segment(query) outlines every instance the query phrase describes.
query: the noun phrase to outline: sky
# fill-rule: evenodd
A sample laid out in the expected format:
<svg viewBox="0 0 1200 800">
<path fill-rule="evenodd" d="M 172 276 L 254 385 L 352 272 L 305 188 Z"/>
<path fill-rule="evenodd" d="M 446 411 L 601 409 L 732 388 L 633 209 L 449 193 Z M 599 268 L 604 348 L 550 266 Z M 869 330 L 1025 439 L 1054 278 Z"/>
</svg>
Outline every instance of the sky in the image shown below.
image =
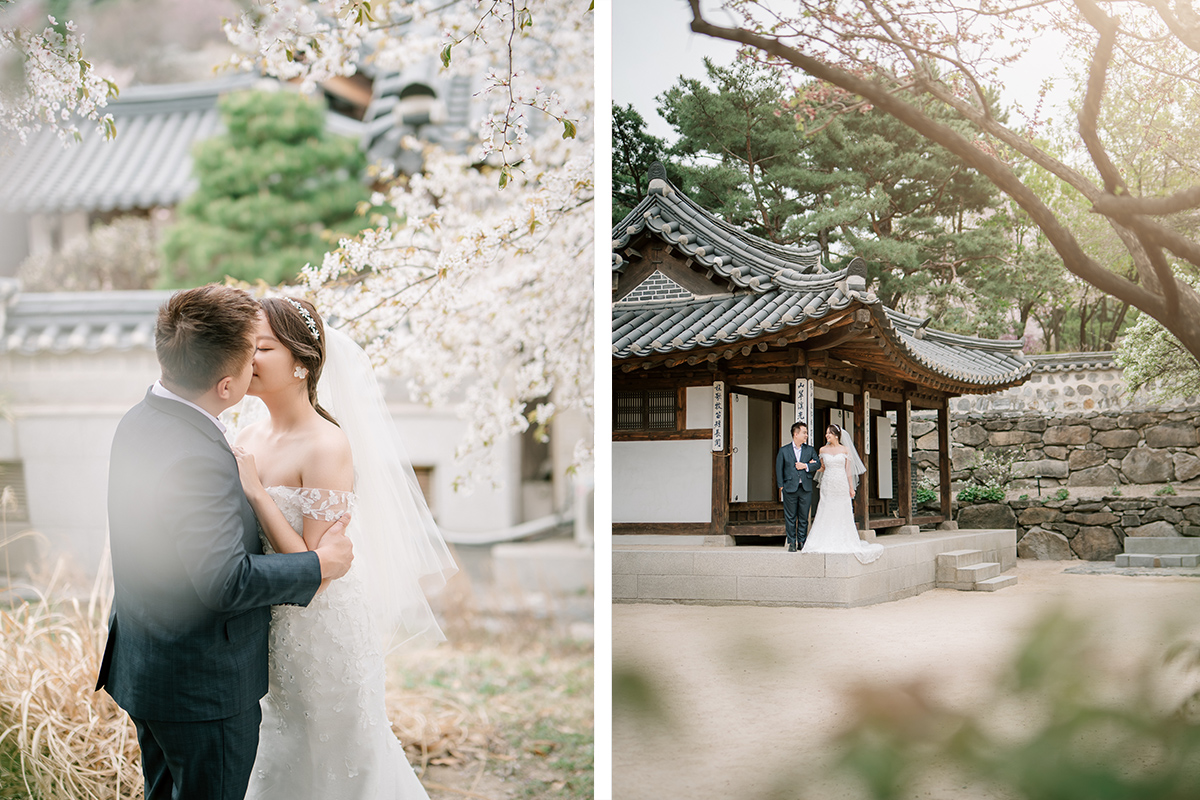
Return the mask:
<svg viewBox="0 0 1200 800">
<path fill-rule="evenodd" d="M 691 12 L 686 0 L 613 0 L 612 100 L 619 105 L 632 104 L 646 120 L 648 133 L 673 142 L 674 130 L 656 112 L 655 96 L 673 86 L 680 76 L 706 79 L 702 60 L 706 55 L 721 65 L 730 65 L 736 57 L 737 46 L 733 43 L 693 34 L 690 29 Z M 1043 78 L 1052 73 L 1060 62 L 1057 52 L 1062 45 L 1047 35 L 1037 44 L 1036 57 L 1030 56 L 1009 71 L 1005 100 L 1035 96 Z M 733 23 L 733 19 L 720 9 L 720 2 L 704 0 L 705 17 L 716 23 Z M 1051 96 L 1047 107 L 1065 110 L 1066 87 L 1059 85 Z"/>
</svg>

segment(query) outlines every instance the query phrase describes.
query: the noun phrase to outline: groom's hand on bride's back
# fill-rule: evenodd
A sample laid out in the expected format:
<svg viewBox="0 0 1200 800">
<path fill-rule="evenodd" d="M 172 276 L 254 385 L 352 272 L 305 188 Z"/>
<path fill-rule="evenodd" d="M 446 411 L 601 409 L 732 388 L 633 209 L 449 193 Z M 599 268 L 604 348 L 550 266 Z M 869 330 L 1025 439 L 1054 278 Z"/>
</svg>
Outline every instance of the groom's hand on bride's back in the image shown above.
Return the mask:
<svg viewBox="0 0 1200 800">
<path fill-rule="evenodd" d="M 344 532 L 351 519 L 350 513 L 345 513 L 323 534 L 315 551 L 320 561 L 322 581 L 340 578 L 348 572 L 353 558 L 353 545 Z"/>
</svg>

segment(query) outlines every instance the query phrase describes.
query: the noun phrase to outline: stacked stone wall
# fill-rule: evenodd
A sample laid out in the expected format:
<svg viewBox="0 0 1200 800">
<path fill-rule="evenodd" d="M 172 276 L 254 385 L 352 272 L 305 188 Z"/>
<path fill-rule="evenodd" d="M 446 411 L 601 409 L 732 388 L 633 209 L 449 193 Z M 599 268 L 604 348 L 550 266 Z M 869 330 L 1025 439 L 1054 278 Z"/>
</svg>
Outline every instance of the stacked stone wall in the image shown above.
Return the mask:
<svg viewBox="0 0 1200 800">
<path fill-rule="evenodd" d="M 1131 497 L 1110 494 L 1099 497 L 1070 497 L 1060 500 L 1049 497 L 1010 500 L 1004 503 L 988 503 L 965 506 L 958 511 L 959 528 L 1017 527 L 1019 557 L 1053 560 L 1078 559 L 1097 561 L 1112 560 L 1115 555 L 1124 551 L 1126 537 L 1200 537 L 1200 495 Z"/>
<path fill-rule="evenodd" d="M 970 481 L 972 470 L 987 452 L 1017 456 L 1004 503 L 954 504 L 955 517 L 961 528 L 1017 528 L 1019 555 L 1024 558 L 1110 560 L 1123 551 L 1126 537 L 1200 537 L 1200 404 L 1194 396 L 1159 405 L 1143 393 L 1126 393 L 1120 371 L 1105 363 L 1092 363 L 1081 369 L 1061 368 L 1062 363 L 1084 360 L 1069 354 L 1055 358 L 1061 365 L 1035 374 L 1027 384 L 991 396 L 955 398 L 951 403 L 951 477 L 954 496 Z M 914 420 L 914 473 L 936 482 L 939 457 L 934 418 L 925 412 Z"/>
<path fill-rule="evenodd" d="M 1170 484 L 1179 487 L 1200 489 L 1200 407 L 1176 411 L 1109 411 L 1089 414 L 1047 415 L 1029 411 L 956 414 L 951 419 L 952 486 L 955 493 L 969 481 L 973 469 L 985 453 L 1014 454 L 1019 458 L 1013 468 L 1012 489 L 1071 487 L 1108 487 Z M 913 422 L 914 447 L 913 460 L 915 477 L 937 481 L 939 458 L 935 421 L 916 417 Z"/>
</svg>

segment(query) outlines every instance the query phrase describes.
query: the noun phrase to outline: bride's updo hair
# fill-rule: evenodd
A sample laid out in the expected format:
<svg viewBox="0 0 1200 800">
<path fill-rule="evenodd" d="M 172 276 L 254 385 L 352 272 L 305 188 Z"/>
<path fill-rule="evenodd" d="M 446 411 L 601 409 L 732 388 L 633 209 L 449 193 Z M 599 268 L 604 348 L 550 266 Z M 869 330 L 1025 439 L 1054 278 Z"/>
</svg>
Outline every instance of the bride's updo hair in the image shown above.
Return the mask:
<svg viewBox="0 0 1200 800">
<path fill-rule="evenodd" d="M 836 439 L 840 441 L 840 438 L 842 430 L 838 425 L 830 423 L 826 429 L 826 433 L 832 433 Z"/>
<path fill-rule="evenodd" d="M 321 416 L 334 424 L 338 424 L 334 417 L 319 405 L 317 388 L 326 356 L 326 339 L 323 321 L 313 305 L 305 299 L 287 297 L 270 297 L 260 300 L 269 324 L 276 337 L 291 353 L 299 365 L 307 370 L 306 383 L 310 403 Z"/>
</svg>

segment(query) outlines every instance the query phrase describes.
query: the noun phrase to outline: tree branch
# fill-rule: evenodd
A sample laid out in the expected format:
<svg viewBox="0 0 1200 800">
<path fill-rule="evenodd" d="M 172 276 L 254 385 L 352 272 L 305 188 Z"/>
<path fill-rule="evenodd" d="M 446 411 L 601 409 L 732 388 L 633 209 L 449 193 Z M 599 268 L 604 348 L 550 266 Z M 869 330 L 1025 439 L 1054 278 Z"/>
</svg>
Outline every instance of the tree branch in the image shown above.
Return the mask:
<svg viewBox="0 0 1200 800">
<path fill-rule="evenodd" d="M 1097 127 L 1108 66 L 1111 63 L 1118 25 L 1090 0 L 1076 0 L 1076 4 L 1085 18 L 1100 34 L 1092 60 L 1083 106 L 1079 114 L 1079 130 L 1091 157 L 1104 182 L 1106 192 L 1113 195 L 1127 194 L 1128 190 L 1119 172 L 1106 153 L 1097 133 Z"/>
<path fill-rule="evenodd" d="M 874 105 L 961 158 L 988 178 L 1029 214 L 1061 256 L 1069 271 L 1106 292 L 1129 302 L 1158 319 L 1164 312 L 1163 299 L 1141 287 L 1108 271 L 1088 256 L 1047 206 L 1002 162 L 981 152 L 974 144 L 952 129 L 931 119 L 918 109 L 892 95 L 887 88 L 820 61 L 776 40 L 740 29 L 717 26 L 704 19 L 699 0 L 689 0 L 693 14 L 691 29 L 695 32 L 757 48 L 792 64 L 810 75 L 868 99 Z"/>
</svg>

